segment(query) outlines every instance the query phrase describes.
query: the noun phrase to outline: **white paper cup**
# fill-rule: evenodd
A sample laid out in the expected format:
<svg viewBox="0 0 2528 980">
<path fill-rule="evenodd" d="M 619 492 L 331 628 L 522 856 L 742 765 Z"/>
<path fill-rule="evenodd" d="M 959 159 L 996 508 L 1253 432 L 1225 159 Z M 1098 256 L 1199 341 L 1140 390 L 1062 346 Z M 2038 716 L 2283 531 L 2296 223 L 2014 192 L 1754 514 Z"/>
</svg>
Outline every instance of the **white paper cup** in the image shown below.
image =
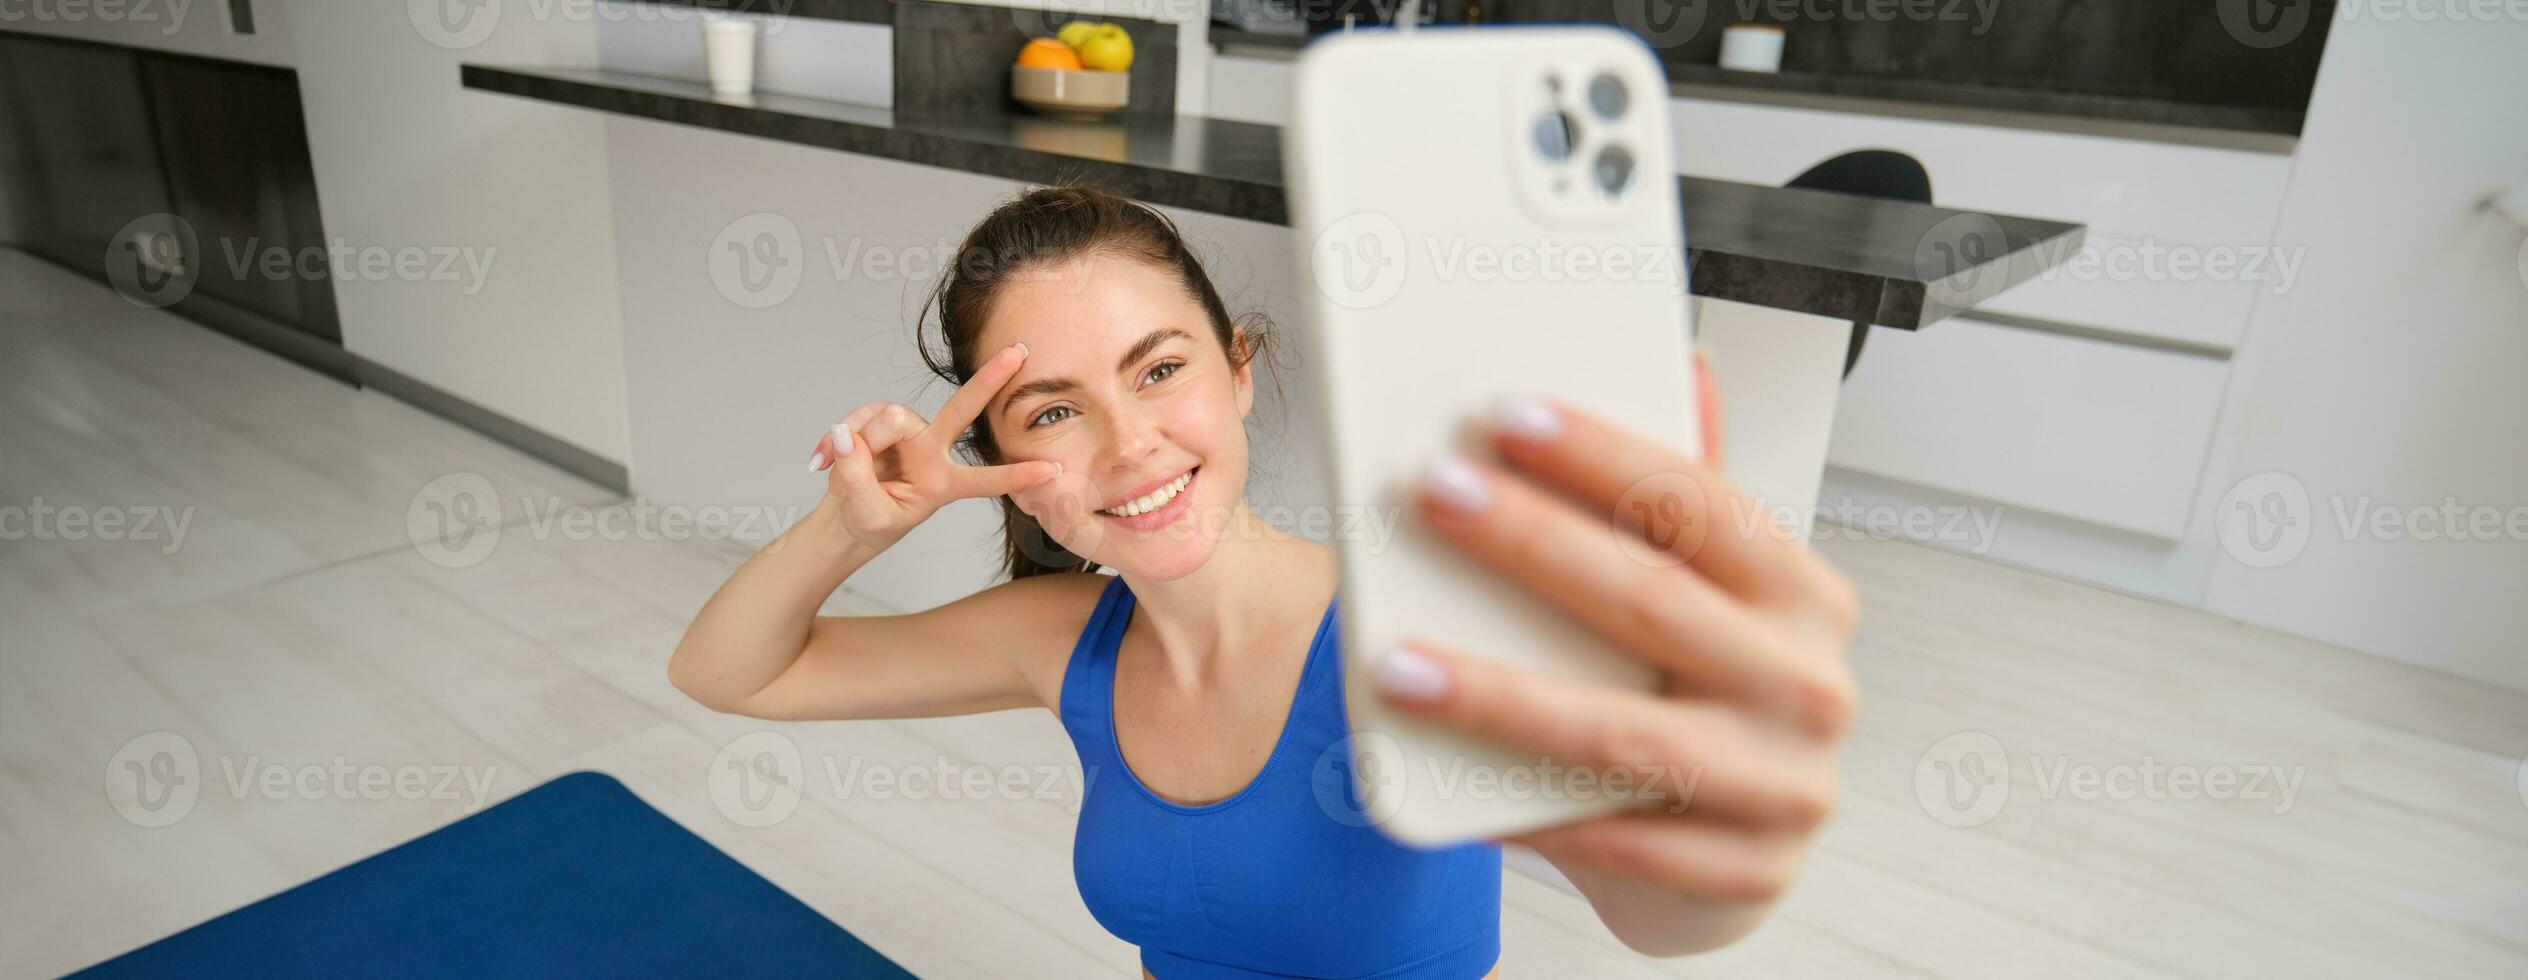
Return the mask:
<svg viewBox="0 0 2528 980">
<path fill-rule="evenodd" d="M 752 92 L 757 28 L 755 21 L 735 18 L 707 18 L 702 21 L 706 58 L 711 87 L 716 94 L 739 95 Z"/>
<path fill-rule="evenodd" d="M 1719 66 L 1726 69 L 1773 73 L 1780 71 L 1786 36 L 1781 28 L 1769 25 L 1735 25 L 1725 29 L 1719 59 Z"/>
</svg>

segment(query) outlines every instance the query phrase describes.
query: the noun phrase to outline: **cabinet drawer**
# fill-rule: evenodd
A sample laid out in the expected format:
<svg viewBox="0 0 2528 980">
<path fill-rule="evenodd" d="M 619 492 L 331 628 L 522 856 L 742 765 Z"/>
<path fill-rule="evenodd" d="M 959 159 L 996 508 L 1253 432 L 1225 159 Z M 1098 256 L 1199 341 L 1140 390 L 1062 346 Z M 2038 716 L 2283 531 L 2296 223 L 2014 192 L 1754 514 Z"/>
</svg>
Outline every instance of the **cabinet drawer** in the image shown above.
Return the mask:
<svg viewBox="0 0 2528 980">
<path fill-rule="evenodd" d="M 2228 365 L 2217 359 L 1996 325 L 1968 316 L 1941 322 L 1916 333 L 1878 328 L 1843 391 L 1828 456 L 1830 463 L 1850 469 L 2170 540 L 2181 539 L 2220 406 Z"/>
</svg>

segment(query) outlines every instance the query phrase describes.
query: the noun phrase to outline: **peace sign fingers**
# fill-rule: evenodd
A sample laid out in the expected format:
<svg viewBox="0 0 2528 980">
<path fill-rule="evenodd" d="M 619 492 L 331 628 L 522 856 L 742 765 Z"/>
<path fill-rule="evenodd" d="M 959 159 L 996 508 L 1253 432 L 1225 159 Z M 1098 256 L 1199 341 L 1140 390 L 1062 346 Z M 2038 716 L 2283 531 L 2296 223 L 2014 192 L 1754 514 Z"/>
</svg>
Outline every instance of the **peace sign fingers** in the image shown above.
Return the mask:
<svg viewBox="0 0 2528 980">
<path fill-rule="evenodd" d="M 1023 341 L 999 352 L 980 364 L 971 378 L 951 395 L 932 423 L 932 430 L 940 436 L 944 444 L 953 442 L 956 435 L 965 431 L 1022 367 L 1029 352 Z"/>
</svg>

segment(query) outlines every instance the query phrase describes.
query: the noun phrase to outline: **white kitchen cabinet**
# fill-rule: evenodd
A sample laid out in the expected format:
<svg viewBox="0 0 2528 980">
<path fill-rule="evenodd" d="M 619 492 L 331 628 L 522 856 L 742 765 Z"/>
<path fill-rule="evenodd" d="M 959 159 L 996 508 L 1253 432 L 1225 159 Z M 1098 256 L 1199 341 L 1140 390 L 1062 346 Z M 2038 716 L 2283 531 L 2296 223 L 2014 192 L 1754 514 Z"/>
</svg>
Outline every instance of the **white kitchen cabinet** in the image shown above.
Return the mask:
<svg viewBox="0 0 2528 980">
<path fill-rule="evenodd" d="M 1833 464 L 1858 471 L 2172 541 L 2182 538 L 2220 405 L 2228 365 L 2216 358 L 2001 326 L 1965 315 L 1916 333 L 1882 330 L 1874 335 L 1862 362 L 1845 384 L 1828 455 Z"/>
<path fill-rule="evenodd" d="M 1841 395 L 1828 461 L 1847 470 L 2174 544 L 2182 539 L 2221 406 L 2228 365 L 2259 291 L 2281 288 L 2297 261 L 2267 247 L 2292 163 L 2289 155 L 2109 137 L 1694 99 L 1673 100 L 1681 170 L 1749 182 L 1783 183 L 1818 161 L 1859 148 L 1893 148 L 1923 161 L 1940 205 L 2084 222 L 2091 227 L 2082 254 L 1970 312 L 1914 333 L 1878 328 Z M 2225 274 L 2169 262 L 2176 255 L 2237 262 Z"/>
</svg>

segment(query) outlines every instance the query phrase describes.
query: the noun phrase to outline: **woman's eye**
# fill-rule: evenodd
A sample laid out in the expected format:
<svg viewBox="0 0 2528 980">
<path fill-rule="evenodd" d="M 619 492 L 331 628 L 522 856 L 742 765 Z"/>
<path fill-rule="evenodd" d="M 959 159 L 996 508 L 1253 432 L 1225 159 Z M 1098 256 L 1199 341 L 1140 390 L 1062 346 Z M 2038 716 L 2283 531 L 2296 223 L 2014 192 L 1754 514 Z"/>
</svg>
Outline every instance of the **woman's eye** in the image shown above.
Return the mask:
<svg viewBox="0 0 2528 980">
<path fill-rule="evenodd" d="M 1148 383 L 1156 383 L 1171 377 L 1184 366 L 1184 362 L 1170 361 L 1153 367 L 1150 371 L 1145 373 L 1144 378 Z M 1055 412 L 1074 412 L 1068 405 L 1058 405 L 1047 409 L 1031 419 L 1028 425 L 1030 429 L 1050 424 L 1068 416 L 1055 417 Z"/>
</svg>

